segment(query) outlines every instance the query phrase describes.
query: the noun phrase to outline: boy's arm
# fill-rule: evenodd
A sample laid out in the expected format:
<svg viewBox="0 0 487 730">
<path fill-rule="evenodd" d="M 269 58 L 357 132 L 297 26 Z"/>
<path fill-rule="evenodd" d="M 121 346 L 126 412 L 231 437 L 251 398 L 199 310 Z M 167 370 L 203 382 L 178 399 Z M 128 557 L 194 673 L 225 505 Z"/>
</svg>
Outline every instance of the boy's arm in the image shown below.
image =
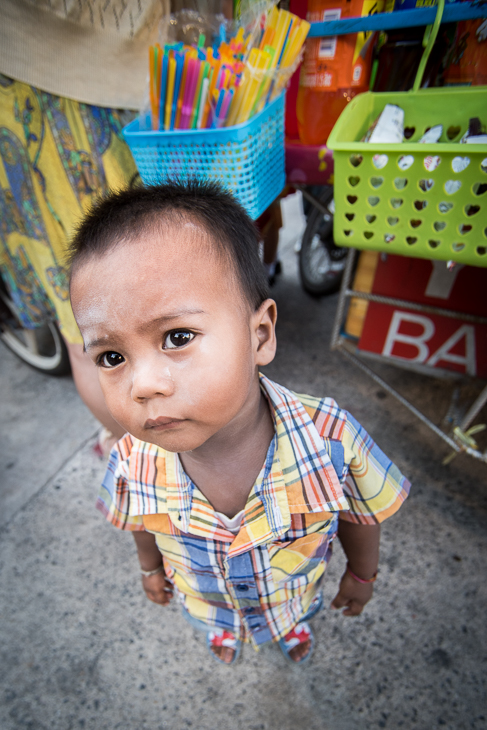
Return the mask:
<svg viewBox="0 0 487 730">
<path fill-rule="evenodd" d="M 347 557 L 350 571 L 363 580 L 367 580 L 373 577 L 377 570 L 379 557 L 380 525 L 367 525 L 354 523 L 339 519 L 338 536 Z M 347 570 L 342 577 L 338 593 L 333 600 L 331 606 L 336 609 L 346 606 L 346 610 L 342 613 L 347 616 L 355 616 L 361 613 L 365 604 L 371 599 L 373 591 L 373 583 L 361 583 L 353 578 Z"/>
<path fill-rule="evenodd" d="M 173 593 L 173 586 L 167 579 L 163 567 L 162 556 L 157 546 L 154 535 L 146 531 L 137 531 L 133 533 L 137 549 L 141 569 L 145 571 L 152 571 L 161 568 L 161 571 L 151 576 L 142 575 L 142 582 L 145 593 L 150 600 L 161 605 L 167 605 L 171 600 Z"/>
</svg>

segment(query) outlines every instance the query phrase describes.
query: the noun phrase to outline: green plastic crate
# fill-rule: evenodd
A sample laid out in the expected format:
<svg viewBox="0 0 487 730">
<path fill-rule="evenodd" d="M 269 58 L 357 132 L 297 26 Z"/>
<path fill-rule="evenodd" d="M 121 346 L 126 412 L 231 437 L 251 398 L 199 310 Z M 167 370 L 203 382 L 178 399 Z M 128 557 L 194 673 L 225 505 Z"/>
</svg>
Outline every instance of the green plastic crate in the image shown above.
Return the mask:
<svg viewBox="0 0 487 730">
<path fill-rule="evenodd" d="M 449 87 L 397 93 L 366 93 L 355 97 L 345 109 L 334 127 L 327 144 L 334 152 L 334 185 L 335 203 L 334 238 L 337 245 L 430 259 L 451 260 L 465 264 L 487 267 L 487 145 L 470 145 L 458 143 L 468 127 L 469 117 L 479 117 L 483 125 L 487 127 L 487 87 Z M 372 144 L 359 141 L 388 103 L 400 106 L 405 111 L 405 131 L 412 136 L 401 144 Z M 426 145 L 417 142 L 427 129 L 438 124 L 443 124 L 443 134 L 438 144 Z M 458 157 L 470 159 L 468 166 L 463 172 L 454 173 L 451 162 Z M 427 171 L 425 164 L 430 156 L 438 156 L 441 160 L 436 169 Z M 401 170 L 397 162 L 406 155 L 415 159 L 407 170 Z M 444 186 L 452 180 L 459 189 L 449 195 Z"/>
</svg>

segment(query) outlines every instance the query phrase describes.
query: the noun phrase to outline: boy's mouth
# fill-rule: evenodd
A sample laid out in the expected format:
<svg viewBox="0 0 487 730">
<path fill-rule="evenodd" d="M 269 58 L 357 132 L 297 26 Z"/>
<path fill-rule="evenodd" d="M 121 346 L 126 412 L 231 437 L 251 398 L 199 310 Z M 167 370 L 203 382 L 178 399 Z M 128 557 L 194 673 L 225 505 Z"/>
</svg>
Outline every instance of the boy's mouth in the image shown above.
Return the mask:
<svg viewBox="0 0 487 730">
<path fill-rule="evenodd" d="M 174 427 L 183 422 L 184 419 L 177 419 L 170 417 L 160 417 L 153 420 L 149 419 L 145 422 L 144 427 L 146 429 L 159 430 L 163 430 Z"/>
</svg>

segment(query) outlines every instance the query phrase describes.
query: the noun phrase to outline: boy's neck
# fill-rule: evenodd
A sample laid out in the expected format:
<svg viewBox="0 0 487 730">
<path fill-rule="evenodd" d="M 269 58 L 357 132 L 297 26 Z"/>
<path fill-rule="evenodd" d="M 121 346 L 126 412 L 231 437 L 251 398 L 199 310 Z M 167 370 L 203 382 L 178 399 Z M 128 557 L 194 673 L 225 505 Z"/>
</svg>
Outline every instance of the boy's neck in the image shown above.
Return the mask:
<svg viewBox="0 0 487 730">
<path fill-rule="evenodd" d="M 179 454 L 183 467 L 188 475 L 216 510 L 232 517 L 245 507 L 247 499 L 264 463 L 267 451 L 274 435 L 274 426 L 268 403 L 259 386 L 248 404 L 248 411 L 241 420 L 219 432 L 197 449 Z"/>
</svg>

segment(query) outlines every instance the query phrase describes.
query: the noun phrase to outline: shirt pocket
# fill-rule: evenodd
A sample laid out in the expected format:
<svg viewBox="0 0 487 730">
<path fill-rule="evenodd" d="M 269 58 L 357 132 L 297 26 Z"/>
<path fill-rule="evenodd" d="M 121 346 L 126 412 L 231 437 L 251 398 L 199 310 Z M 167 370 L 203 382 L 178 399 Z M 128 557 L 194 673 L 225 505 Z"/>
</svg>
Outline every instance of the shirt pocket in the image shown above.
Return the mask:
<svg viewBox="0 0 487 730">
<path fill-rule="evenodd" d="M 277 542 L 268 547 L 271 570 L 274 583 L 278 585 L 288 585 L 291 581 L 296 582 L 296 586 L 315 582 L 322 574 L 324 570 L 324 560 L 329 557 L 330 545 L 330 535 L 317 532 L 282 545 Z"/>
</svg>

